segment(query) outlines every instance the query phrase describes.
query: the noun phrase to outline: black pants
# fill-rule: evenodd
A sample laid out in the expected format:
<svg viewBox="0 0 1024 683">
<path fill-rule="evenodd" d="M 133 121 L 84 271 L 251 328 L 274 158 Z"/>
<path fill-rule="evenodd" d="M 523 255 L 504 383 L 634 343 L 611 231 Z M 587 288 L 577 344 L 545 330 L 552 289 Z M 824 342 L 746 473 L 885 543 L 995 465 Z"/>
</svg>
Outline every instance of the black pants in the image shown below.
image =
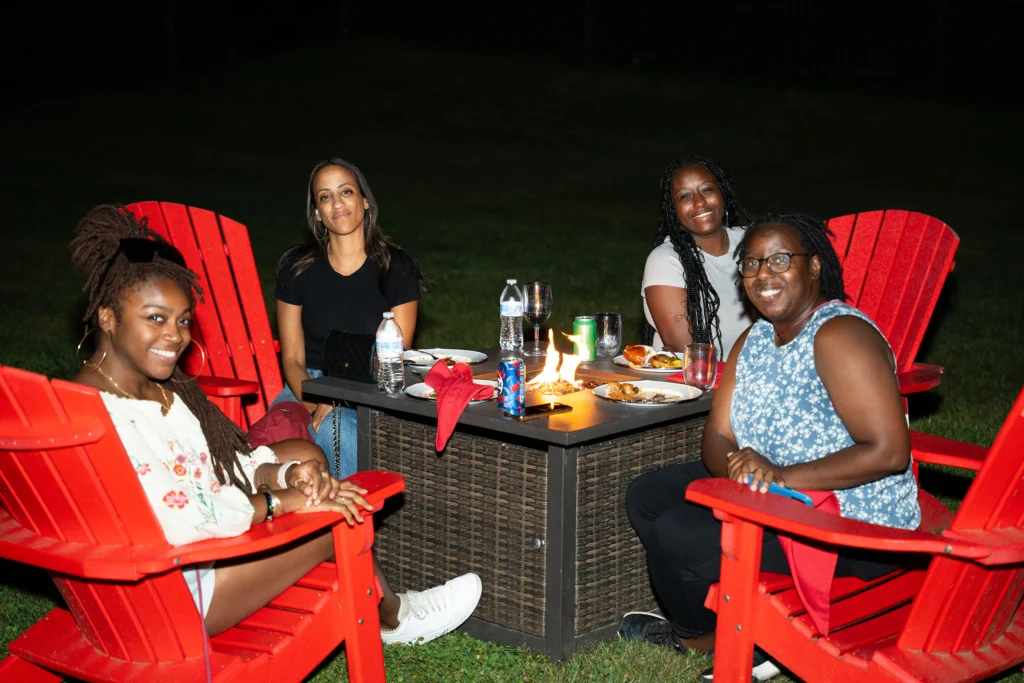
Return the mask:
<svg viewBox="0 0 1024 683">
<path fill-rule="evenodd" d="M 711 584 L 719 581 L 721 560 L 721 522 L 715 519 L 710 509 L 685 501 L 686 490 L 691 481 L 712 477 L 701 461 L 692 461 L 655 470 L 639 477 L 630 484 L 626 497 L 627 515 L 647 552 L 648 567 L 655 594 L 671 621 L 676 635 L 683 638 L 692 638 L 715 631 L 716 615 L 703 604 Z M 894 570 L 898 565 L 891 564 L 893 555 L 847 550 L 839 555 L 835 575 L 873 579 Z M 790 568 L 776 535 L 766 530 L 763 535 L 761 571 L 790 575 Z"/>
</svg>

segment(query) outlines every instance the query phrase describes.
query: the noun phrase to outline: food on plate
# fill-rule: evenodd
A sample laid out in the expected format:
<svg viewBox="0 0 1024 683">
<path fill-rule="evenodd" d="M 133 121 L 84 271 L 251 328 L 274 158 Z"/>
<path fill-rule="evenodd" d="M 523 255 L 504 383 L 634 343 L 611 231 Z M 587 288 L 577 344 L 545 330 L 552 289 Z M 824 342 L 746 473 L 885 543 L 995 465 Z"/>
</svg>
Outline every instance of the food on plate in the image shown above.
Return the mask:
<svg viewBox="0 0 1024 683">
<path fill-rule="evenodd" d="M 629 344 L 623 352 L 623 357 L 630 363 L 635 366 L 650 368 L 682 368 L 682 361 L 673 354 L 666 352 L 656 352 L 652 346 L 636 344 Z"/>
<path fill-rule="evenodd" d="M 654 351 L 652 347 L 646 345 L 634 344 L 628 344 L 623 352 L 624 358 L 631 363 L 638 365 L 644 365 L 647 359 Z"/>
<path fill-rule="evenodd" d="M 670 354 L 663 354 L 655 354 L 648 359 L 648 363 L 651 367 L 658 368 L 682 368 L 682 360 Z"/>
<path fill-rule="evenodd" d="M 614 400 L 625 401 L 629 401 L 639 397 L 641 393 L 640 389 L 634 385 L 629 383 L 620 383 L 612 381 L 606 384 L 607 398 Z"/>
<path fill-rule="evenodd" d="M 630 383 L 608 382 L 605 386 L 605 397 L 612 400 L 631 403 L 669 403 L 676 402 L 680 397 L 675 393 L 652 390 L 645 390 Z"/>
</svg>

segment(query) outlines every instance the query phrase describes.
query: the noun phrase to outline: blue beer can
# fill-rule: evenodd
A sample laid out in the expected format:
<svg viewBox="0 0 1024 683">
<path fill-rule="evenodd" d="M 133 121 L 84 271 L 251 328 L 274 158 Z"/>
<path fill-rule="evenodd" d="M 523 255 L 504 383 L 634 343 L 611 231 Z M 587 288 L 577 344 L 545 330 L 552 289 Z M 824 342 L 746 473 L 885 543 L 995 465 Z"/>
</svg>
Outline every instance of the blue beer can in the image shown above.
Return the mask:
<svg viewBox="0 0 1024 683">
<path fill-rule="evenodd" d="M 525 379 L 526 371 L 525 362 L 519 357 L 506 357 L 499 361 L 497 372 L 499 385 L 498 400 L 499 408 L 504 412 L 514 416 L 523 416 L 525 409 Z"/>
</svg>

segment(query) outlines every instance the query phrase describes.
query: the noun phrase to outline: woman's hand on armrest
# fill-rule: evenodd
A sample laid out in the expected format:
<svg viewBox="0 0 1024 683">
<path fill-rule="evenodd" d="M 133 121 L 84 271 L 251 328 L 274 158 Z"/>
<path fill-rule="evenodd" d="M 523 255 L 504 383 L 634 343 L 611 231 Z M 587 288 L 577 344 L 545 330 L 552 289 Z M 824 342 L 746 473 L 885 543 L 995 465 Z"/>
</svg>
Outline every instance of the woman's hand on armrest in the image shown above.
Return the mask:
<svg viewBox="0 0 1024 683">
<path fill-rule="evenodd" d="M 321 500 L 319 504 L 313 504 L 311 499 L 295 489 L 291 488 L 283 491 L 275 492 L 281 500 L 284 513 L 290 513 L 337 512 L 342 514 L 350 526 L 364 522 L 363 511 L 372 512 L 373 508 L 363 497 L 365 490 L 349 482 L 341 482 L 341 488 L 336 500 Z"/>
</svg>

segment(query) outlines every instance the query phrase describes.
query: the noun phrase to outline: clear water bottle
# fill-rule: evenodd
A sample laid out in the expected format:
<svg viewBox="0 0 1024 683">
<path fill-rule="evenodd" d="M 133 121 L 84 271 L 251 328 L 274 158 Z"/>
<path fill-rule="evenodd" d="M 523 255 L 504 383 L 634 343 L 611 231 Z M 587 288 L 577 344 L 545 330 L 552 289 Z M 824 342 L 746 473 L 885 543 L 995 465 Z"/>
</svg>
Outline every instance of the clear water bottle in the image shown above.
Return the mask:
<svg viewBox="0 0 1024 683">
<path fill-rule="evenodd" d="M 522 291 L 517 285 L 517 279 L 508 279 L 500 299 L 500 327 L 499 346 L 502 351 L 521 351 L 523 347 L 523 330 L 522 326 L 524 307 L 524 296 Z"/>
<path fill-rule="evenodd" d="M 404 390 L 405 382 L 402 357 L 403 353 L 403 341 L 402 332 L 394 317 L 393 312 L 385 312 L 381 323 L 376 332 L 376 375 L 378 388 L 392 396 L 398 395 Z"/>
</svg>

